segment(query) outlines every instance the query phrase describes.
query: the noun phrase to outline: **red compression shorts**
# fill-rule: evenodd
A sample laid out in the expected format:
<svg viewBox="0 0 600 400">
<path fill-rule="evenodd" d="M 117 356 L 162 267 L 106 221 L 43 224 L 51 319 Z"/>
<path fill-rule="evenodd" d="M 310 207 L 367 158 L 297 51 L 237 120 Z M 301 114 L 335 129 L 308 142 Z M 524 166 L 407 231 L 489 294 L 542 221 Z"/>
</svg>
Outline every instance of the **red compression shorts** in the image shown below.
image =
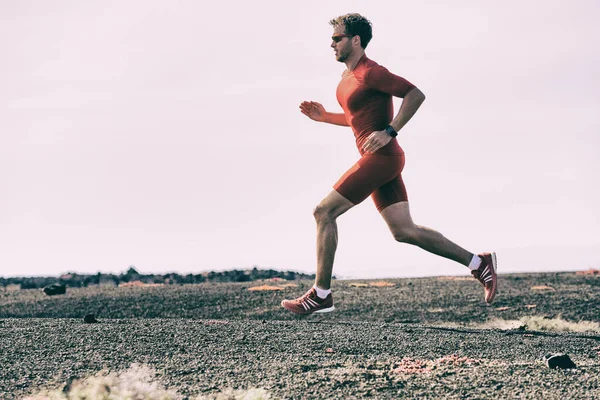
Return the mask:
<svg viewBox="0 0 600 400">
<path fill-rule="evenodd" d="M 380 155 L 369 153 L 364 153 L 357 163 L 344 174 L 334 186 L 334 189 L 344 197 L 356 205 L 360 203 L 371 195 L 374 202 L 379 212 L 391 205 L 400 202 L 408 200 L 406 189 L 403 181 L 401 175 L 405 162 L 405 157 L 403 153 L 395 155 Z"/>
</svg>

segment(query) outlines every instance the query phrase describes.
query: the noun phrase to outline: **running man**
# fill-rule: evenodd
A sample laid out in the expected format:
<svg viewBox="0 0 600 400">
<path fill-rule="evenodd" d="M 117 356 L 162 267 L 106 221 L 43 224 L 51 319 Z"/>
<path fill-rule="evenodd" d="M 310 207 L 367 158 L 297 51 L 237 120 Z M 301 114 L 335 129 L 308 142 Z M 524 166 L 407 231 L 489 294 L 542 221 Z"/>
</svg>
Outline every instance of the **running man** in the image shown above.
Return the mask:
<svg viewBox="0 0 600 400">
<path fill-rule="evenodd" d="M 334 29 L 331 43 L 336 59 L 346 65 L 335 95 L 344 113 L 327 112 L 321 104 L 313 101 L 303 101 L 300 106 L 300 111 L 312 120 L 351 127 L 361 158 L 340 178 L 331 191 L 314 210 L 317 227 L 317 267 L 315 284 L 308 292 L 294 300 L 282 300 L 282 306 L 293 313 L 305 315 L 333 311 L 335 307 L 330 287 L 335 253 L 337 246 L 337 230 L 336 219 L 341 215 L 370 196 L 396 241 L 415 245 L 434 254 L 456 261 L 468 267 L 474 277 L 484 285 L 485 302 L 491 303 L 496 293 L 497 285 L 497 263 L 495 253 L 483 253 L 476 255 L 455 244 L 435 230 L 414 224 L 411 217 L 406 189 L 401 176 L 405 160 L 404 153 L 396 138 L 397 134 L 413 116 L 425 99 L 425 95 L 415 86 L 405 79 L 393 74 L 366 56 L 365 50 L 372 37 L 371 22 L 359 14 L 347 14 L 329 21 Z M 394 118 L 392 96 L 403 98 L 399 111 Z"/>
</svg>

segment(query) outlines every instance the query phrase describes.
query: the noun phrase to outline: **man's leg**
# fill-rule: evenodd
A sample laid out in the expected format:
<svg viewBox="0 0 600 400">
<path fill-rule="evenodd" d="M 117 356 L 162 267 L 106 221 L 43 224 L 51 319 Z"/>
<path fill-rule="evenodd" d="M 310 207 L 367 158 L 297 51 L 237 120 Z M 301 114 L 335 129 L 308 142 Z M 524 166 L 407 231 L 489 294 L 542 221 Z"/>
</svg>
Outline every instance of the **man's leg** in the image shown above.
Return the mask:
<svg viewBox="0 0 600 400">
<path fill-rule="evenodd" d="M 329 312 L 334 310 L 333 298 L 330 289 L 331 279 L 334 259 L 337 246 L 337 229 L 336 218 L 354 206 L 352 202 L 344 197 L 334 190 L 326 197 L 321 202 L 314 211 L 314 215 L 317 223 L 317 270 L 314 288 L 309 289 L 303 296 L 293 300 L 283 300 L 281 304 L 285 308 L 294 313 L 304 315 L 312 314 L 314 312 L 318 313 Z"/>
<path fill-rule="evenodd" d="M 330 289 L 331 279 L 334 259 L 338 241 L 338 236 L 336 219 L 345 212 L 354 206 L 354 204 L 334 190 L 327 195 L 315 209 L 313 213 L 317 224 L 317 268 L 315 284 L 318 288 L 325 289 Z"/>
<path fill-rule="evenodd" d="M 485 293 L 485 301 L 490 304 L 494 299 L 497 289 L 497 262 L 495 253 L 483 253 L 476 256 L 446 238 L 440 233 L 429 228 L 414 224 L 410 214 L 408 201 L 402 201 L 390 205 L 383 209 L 381 214 L 397 241 L 412 244 L 432 253 L 458 262 L 470 268 L 473 276 L 483 284 Z"/>
<path fill-rule="evenodd" d="M 381 214 L 388 226 L 392 234 L 397 241 L 412 244 L 434 254 L 453 260 L 462 264 L 468 266 L 473 258 L 473 254 L 444 237 L 441 233 L 423 226 L 415 225 L 411 217 L 409 207 L 408 201 L 402 201 L 391 205 L 382 210 Z"/>
</svg>

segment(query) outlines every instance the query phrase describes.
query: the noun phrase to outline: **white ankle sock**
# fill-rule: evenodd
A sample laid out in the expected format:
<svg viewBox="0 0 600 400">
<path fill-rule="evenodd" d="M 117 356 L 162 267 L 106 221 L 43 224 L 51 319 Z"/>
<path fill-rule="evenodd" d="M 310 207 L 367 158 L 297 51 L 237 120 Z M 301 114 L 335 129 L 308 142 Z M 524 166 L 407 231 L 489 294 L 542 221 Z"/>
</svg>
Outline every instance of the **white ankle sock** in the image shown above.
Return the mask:
<svg viewBox="0 0 600 400">
<path fill-rule="evenodd" d="M 478 255 L 474 254 L 472 259 L 468 267 L 469 269 L 473 270 L 477 270 L 481 264 L 481 259 Z"/>
<path fill-rule="evenodd" d="M 316 284 L 313 286 L 317 293 L 317 296 L 322 299 L 324 299 L 331 293 L 331 289 L 322 289 L 316 286 Z"/>
</svg>

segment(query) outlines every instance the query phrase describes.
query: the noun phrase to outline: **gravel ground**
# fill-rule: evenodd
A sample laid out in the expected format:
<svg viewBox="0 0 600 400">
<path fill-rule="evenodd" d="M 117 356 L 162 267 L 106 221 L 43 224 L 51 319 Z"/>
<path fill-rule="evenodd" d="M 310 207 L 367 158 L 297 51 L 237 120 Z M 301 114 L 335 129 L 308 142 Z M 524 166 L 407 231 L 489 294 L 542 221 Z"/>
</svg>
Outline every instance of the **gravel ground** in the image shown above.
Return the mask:
<svg viewBox="0 0 600 400">
<path fill-rule="evenodd" d="M 600 276 L 577 275 L 573 273 L 499 275 L 499 292 L 492 307 L 485 306 L 482 286 L 470 277 L 448 277 L 386 280 L 395 286 L 379 287 L 368 286 L 377 281 L 335 281 L 333 286 L 336 311 L 328 316 L 329 320 L 343 321 L 352 320 L 360 321 L 430 323 L 450 322 L 455 323 L 469 323 L 484 322 L 494 318 L 517 319 L 526 316 L 561 316 L 568 320 L 600 321 Z M 280 307 L 281 299 L 298 297 L 311 286 L 313 282 L 303 281 L 285 282 L 211 283 L 192 285 L 173 285 L 158 287 L 104 287 L 68 288 L 66 295 L 48 297 L 40 290 L 0 291 L 0 318 L 81 318 L 88 313 L 94 313 L 103 318 L 163 318 L 296 320 L 295 316 Z M 264 284 L 281 287 L 281 291 L 249 291 L 248 288 Z M 286 283 L 299 286 L 283 287 Z M 354 287 L 362 284 L 368 287 Z"/>
<path fill-rule="evenodd" d="M 357 282 L 367 286 L 373 281 L 335 282 L 336 313 L 297 318 L 279 309 L 279 300 L 297 296 L 309 286 L 310 282 L 292 282 L 298 286 L 278 291 L 253 292 L 247 289 L 265 282 L 136 288 L 93 288 L 69 289 L 65 296 L 47 297 L 36 290 L 0 291 L 0 399 L 18 399 L 44 388 L 58 388 L 75 378 L 84 378 L 104 369 L 121 372 L 135 363 L 148 366 L 157 372 L 156 381 L 190 399 L 200 394 L 213 395 L 227 389 L 263 388 L 276 399 L 339 398 L 517 398 L 530 399 L 600 398 L 600 333 L 588 333 L 478 329 L 466 327 L 498 318 L 507 319 L 535 316 L 553 317 L 560 315 L 570 321 L 599 321 L 600 278 L 570 274 L 501 275 L 501 293 L 492 307 L 483 305 L 481 288 L 471 281 L 443 278 L 389 280 L 395 287 L 356 287 Z M 540 359 L 543 355 L 556 352 L 569 354 L 579 368 L 572 370 L 549 370 Z M 81 317 L 88 312 L 99 312 L 100 324 L 84 324 Z M 281 286 L 287 282 L 272 282 L 268 285 Z M 547 286 L 551 289 L 531 289 L 535 286 Z"/>
<path fill-rule="evenodd" d="M 91 375 L 102 369 L 125 370 L 133 363 L 145 364 L 155 369 L 161 382 L 185 396 L 219 392 L 228 388 L 239 389 L 258 387 L 267 390 L 275 398 L 295 399 L 318 398 L 358 398 L 370 396 L 378 398 L 534 398 L 539 399 L 600 398 L 600 368 L 598 357 L 599 336 L 569 333 L 528 333 L 509 331 L 453 329 L 413 324 L 358 322 L 332 322 L 320 316 L 300 321 L 221 321 L 183 319 L 109 320 L 90 325 L 74 319 L 6 319 L 0 324 L 4 343 L 0 352 L 0 390 L 3 400 L 17 398 L 43 386 L 59 386 L 72 378 Z M 549 370 L 539 359 L 547 352 L 567 352 L 578 366 L 577 370 Z M 472 360 L 451 359 L 452 354 Z"/>
</svg>

